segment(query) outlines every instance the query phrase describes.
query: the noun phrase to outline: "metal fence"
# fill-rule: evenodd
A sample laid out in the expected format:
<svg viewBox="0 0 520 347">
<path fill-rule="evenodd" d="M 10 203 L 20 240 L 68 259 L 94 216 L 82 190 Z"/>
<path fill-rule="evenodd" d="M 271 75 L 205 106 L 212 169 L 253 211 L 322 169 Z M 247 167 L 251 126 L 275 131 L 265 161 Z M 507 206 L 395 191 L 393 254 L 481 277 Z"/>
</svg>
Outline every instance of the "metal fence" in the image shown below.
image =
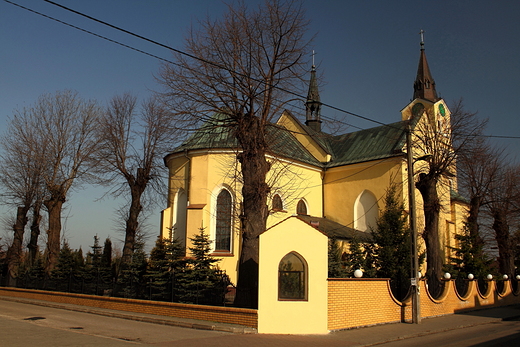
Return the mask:
<svg viewBox="0 0 520 347">
<path fill-rule="evenodd" d="M 0 273 L 0 286 L 13 286 L 18 288 L 43 290 L 103 296 L 108 296 L 137 299 L 212 305 L 217 306 L 227 306 L 232 304 L 232 300 L 225 294 L 231 290 L 227 276 L 222 272 L 220 285 L 213 288 L 199 286 L 195 283 L 188 287 L 182 286 L 173 274 L 160 280 L 146 277 L 136 281 L 132 276 L 122 279 L 117 279 L 105 276 L 98 272 L 87 276 L 70 272 L 68 276 L 59 278 L 54 278 L 47 276 L 32 276 L 27 273 L 13 280 Z"/>
</svg>

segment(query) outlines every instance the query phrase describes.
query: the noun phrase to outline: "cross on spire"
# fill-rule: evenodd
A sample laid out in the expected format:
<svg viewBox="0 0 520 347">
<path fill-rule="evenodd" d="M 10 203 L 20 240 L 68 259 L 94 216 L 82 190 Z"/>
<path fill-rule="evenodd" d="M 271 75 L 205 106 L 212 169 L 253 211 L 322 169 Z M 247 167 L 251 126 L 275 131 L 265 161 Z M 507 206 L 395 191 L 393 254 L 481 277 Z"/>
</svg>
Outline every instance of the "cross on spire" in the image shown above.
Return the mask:
<svg viewBox="0 0 520 347">
<path fill-rule="evenodd" d="M 315 66 L 315 54 L 316 54 L 314 50 L 312 50 L 312 55 L 311 53 L 312 59 L 312 66 Z"/>
<path fill-rule="evenodd" d="M 421 29 L 419 33 L 421 38 L 421 43 L 420 41 L 421 49 L 424 49 L 424 30 Z"/>
</svg>

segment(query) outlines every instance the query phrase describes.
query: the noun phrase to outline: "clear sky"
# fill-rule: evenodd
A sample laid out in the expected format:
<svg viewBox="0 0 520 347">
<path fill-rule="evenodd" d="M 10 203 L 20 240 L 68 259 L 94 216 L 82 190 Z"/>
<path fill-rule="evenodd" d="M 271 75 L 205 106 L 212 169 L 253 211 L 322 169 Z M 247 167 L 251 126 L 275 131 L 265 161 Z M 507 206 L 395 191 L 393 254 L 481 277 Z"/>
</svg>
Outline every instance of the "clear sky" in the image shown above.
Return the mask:
<svg viewBox="0 0 520 347">
<path fill-rule="evenodd" d="M 405 0 L 395 1 L 305 0 L 304 5 L 311 23 L 309 35 L 317 34 L 312 47 L 316 52 L 316 63 L 324 82 L 320 89 L 322 102 L 384 123 L 400 121 L 400 110 L 408 104 L 413 95 L 413 84 L 417 70 L 420 45 L 419 30 L 424 29 L 427 58 L 439 93 L 449 103 L 462 98 L 467 108 L 490 120 L 487 135 L 519 136 L 520 120 L 517 102 L 520 89 L 520 24 L 520 1 L 443 0 L 435 1 Z M 107 41 L 20 8 L 0 0 L 0 130 L 4 130 L 13 110 L 32 105 L 41 94 L 67 89 L 77 90 L 82 97 L 96 99 L 103 104 L 117 93 L 132 92 L 143 98 L 159 88 L 153 76 L 158 72 L 160 64 L 157 59 Z M 217 17 L 227 8 L 220 0 L 90 0 L 86 1 L 56 0 L 58 3 L 138 34 L 181 50 L 187 29 L 197 25 L 197 18 L 208 16 Z M 115 230 L 114 211 L 117 203 L 109 199 L 95 201 L 103 195 L 103 189 L 88 186 L 82 190 L 72 192 L 65 215 L 65 235 L 72 247 L 88 250 L 96 233 L 102 241 L 109 235 L 119 248 L 118 240 L 122 235 Z M 23 6 L 166 59 L 172 57 L 168 50 L 116 31 L 39 0 L 9 0 Z M 376 125 L 325 107 L 321 113 L 361 128 L 368 128 Z M 496 140 L 507 147 L 513 159 L 520 148 L 520 139 Z M 158 233 L 158 208 L 149 221 L 152 241 Z M 0 214 L 5 215 L 7 210 L 0 207 Z"/>
</svg>

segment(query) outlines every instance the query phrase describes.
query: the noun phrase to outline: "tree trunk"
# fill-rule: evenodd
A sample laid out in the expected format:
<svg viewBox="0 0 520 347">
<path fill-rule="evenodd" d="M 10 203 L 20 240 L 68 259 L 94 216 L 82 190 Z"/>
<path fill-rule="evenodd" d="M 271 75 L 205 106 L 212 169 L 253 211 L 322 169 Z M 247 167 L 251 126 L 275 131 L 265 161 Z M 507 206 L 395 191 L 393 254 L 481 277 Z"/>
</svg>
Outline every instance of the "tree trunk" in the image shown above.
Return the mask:
<svg viewBox="0 0 520 347">
<path fill-rule="evenodd" d="M 266 175 L 270 168 L 269 162 L 265 158 L 266 147 L 264 134 L 259 129 L 259 118 L 246 116 L 246 123 L 243 129 L 237 130 L 237 138 L 243 150 L 239 157 L 243 179 L 242 195 L 243 201 L 241 230 L 242 241 L 238 272 L 237 291 L 234 304 L 239 307 L 258 308 L 258 273 L 259 251 L 259 235 L 265 230 L 268 211 L 266 203 L 269 187 L 266 181 Z"/>
<path fill-rule="evenodd" d="M 28 221 L 27 217 L 27 213 L 30 207 L 28 204 L 24 206 L 19 206 L 17 209 L 17 214 L 15 223 L 13 227 L 14 234 L 13 241 L 7 252 L 8 272 L 8 286 L 16 286 L 16 280 L 18 276 L 18 272 L 21 262 L 23 238 L 25 227 Z"/>
<path fill-rule="evenodd" d="M 468 224 L 468 229 L 469 233 L 473 240 L 481 240 L 479 232 L 479 228 L 478 219 L 480 209 L 482 201 L 482 198 L 478 196 L 473 196 L 470 200 L 469 212 L 467 220 Z"/>
<path fill-rule="evenodd" d="M 54 270 L 57 264 L 60 250 L 61 219 L 61 213 L 63 204 L 65 200 L 63 195 L 58 196 L 52 196 L 51 199 L 44 201 L 48 212 L 48 228 L 47 235 L 48 233 L 47 246 L 47 262 L 45 268 L 46 273 L 49 274 Z"/>
<path fill-rule="evenodd" d="M 494 221 L 492 227 L 495 232 L 499 253 L 498 261 L 499 265 L 499 270 L 502 274 L 506 274 L 512 279 L 515 273 L 514 258 L 514 253 L 512 248 L 512 244 L 509 232 L 509 225 L 508 227 L 506 212 L 500 209 L 493 209 L 492 213 Z"/>
<path fill-rule="evenodd" d="M 443 261 L 441 253 L 439 230 L 439 224 L 440 204 L 437 189 L 437 183 L 435 179 L 425 173 L 419 175 L 419 181 L 415 184 L 422 196 L 424 205 L 425 228 L 422 236 L 425 241 L 427 256 L 427 275 L 429 282 L 429 288 L 434 295 L 440 289 L 442 273 Z"/>
<path fill-rule="evenodd" d="M 125 236 L 125 240 L 122 255 L 122 265 L 128 265 L 131 263 L 134 250 L 136 235 L 137 229 L 138 231 L 139 222 L 138 218 L 142 210 L 141 197 L 146 187 L 146 181 L 144 180 L 142 168 L 137 170 L 137 179 L 129 181 L 131 192 L 131 202 L 128 217 L 126 221 Z"/>
<path fill-rule="evenodd" d="M 33 216 L 31 225 L 30 229 L 31 231 L 31 235 L 30 240 L 28 245 L 29 253 L 29 261 L 31 266 L 34 264 L 38 250 L 38 240 L 40 233 L 40 224 L 42 216 L 41 217 L 40 211 L 41 205 L 41 201 L 37 201 L 33 209 Z"/>
</svg>

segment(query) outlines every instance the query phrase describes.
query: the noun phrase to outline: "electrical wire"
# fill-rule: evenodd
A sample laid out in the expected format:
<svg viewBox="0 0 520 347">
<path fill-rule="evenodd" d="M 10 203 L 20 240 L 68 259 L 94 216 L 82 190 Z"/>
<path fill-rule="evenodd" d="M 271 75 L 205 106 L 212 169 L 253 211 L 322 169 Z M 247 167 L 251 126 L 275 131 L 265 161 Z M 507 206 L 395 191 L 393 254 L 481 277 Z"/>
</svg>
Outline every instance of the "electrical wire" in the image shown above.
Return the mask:
<svg viewBox="0 0 520 347">
<path fill-rule="evenodd" d="M 80 12 L 50 0 L 44 0 L 45 2 L 76 14 L 83 17 L 135 37 L 148 42 L 189 57 L 228 71 L 236 75 L 245 76 L 241 73 L 222 66 L 216 63 L 193 55 L 183 51 L 161 43 L 155 40 L 143 36 Z M 102 39 L 149 56 L 164 62 L 178 66 L 178 64 L 170 60 L 120 42 L 69 23 L 26 7 L 9 0 L 3 0 L 8 3 L 33 13 L 76 29 Z M 360 115 L 326 103 L 321 103 L 322 106 L 353 116 L 357 118 L 383 126 L 394 127 L 392 124 L 387 124 L 365 116 Z M 520 136 L 490 135 L 479 134 L 480 137 L 510 139 L 520 139 Z M 331 120 L 362 130 L 364 129 L 334 118 L 321 115 L 322 118 Z M 297 93 L 275 86 L 273 87 L 302 99 L 306 97 Z"/>
<path fill-rule="evenodd" d="M 111 24 L 75 10 L 50 0 L 43 0 L 46 2 L 53 5 L 76 14 L 101 24 L 151 43 L 175 52 L 211 65 L 229 72 L 243 77 L 247 77 L 244 74 L 220 65 L 214 62 L 201 58 L 159 42 Z M 320 103 L 324 106 L 343 113 L 351 115 L 358 118 L 384 126 L 389 126 L 389 125 L 379 121 L 354 113 L 326 103 Z M 295 96 L 302 99 L 306 97 L 286 89 L 275 86 L 271 86 L 284 92 Z M 3 0 L 7 2 L 21 7 L 27 9 L 9 0 Z M 259 80 L 252 78 L 257 82 L 264 82 Z M 45 17 L 53 19 L 54 18 L 44 15 Z M 66 24 L 66 23 L 60 20 L 60 23 Z M 39 14 L 37 11 L 30 11 Z M 69 24 L 68 25 L 77 28 Z M 86 30 L 80 29 L 80 30 L 84 31 Z"/>
</svg>

